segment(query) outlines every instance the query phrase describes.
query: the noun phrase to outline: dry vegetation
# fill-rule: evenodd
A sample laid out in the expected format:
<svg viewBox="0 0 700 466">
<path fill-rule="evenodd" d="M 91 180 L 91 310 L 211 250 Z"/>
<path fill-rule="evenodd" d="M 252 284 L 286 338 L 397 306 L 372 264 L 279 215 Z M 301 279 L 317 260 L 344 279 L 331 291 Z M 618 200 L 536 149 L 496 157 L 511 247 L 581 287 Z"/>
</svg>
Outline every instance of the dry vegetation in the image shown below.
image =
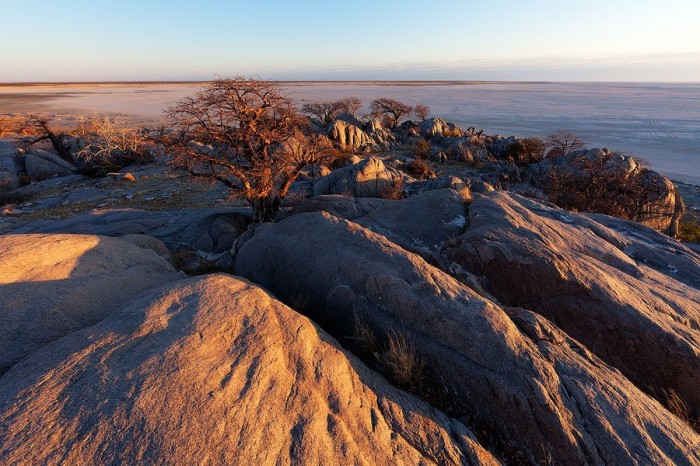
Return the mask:
<svg viewBox="0 0 700 466">
<path fill-rule="evenodd" d="M 238 77 L 233 79 L 218 79 L 194 96 L 183 99 L 166 112 L 172 124 L 170 131 L 164 132 L 161 141 L 168 152 L 174 156 L 177 166 L 187 169 L 191 174 L 217 180 L 243 196 L 253 208 L 254 222 L 273 221 L 291 185 L 304 168 L 330 160 L 333 155 L 327 138 L 313 134 L 308 125 L 308 120 L 297 113 L 290 99 L 284 96 L 279 84 Z"/>
<path fill-rule="evenodd" d="M 74 155 L 78 164 L 87 171 L 105 173 L 116 170 L 134 164 L 144 164 L 152 161 L 151 150 L 153 143 L 148 139 L 146 131 L 132 126 L 125 120 L 106 116 L 94 115 L 93 117 L 81 119 L 78 127 L 73 134 L 79 138 L 81 147 Z"/>
</svg>

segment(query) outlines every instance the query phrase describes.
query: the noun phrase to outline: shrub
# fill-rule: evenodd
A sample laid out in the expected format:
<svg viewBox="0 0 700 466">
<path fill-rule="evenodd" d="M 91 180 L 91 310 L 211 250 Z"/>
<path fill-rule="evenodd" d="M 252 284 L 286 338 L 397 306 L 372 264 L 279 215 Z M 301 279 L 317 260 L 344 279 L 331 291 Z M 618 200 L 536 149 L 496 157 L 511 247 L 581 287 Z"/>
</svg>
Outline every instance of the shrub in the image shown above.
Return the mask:
<svg viewBox="0 0 700 466">
<path fill-rule="evenodd" d="M 437 177 L 436 173 L 432 169 L 428 163 L 425 160 L 416 158 L 412 160 L 409 164 L 407 168 L 409 174 L 420 180 L 432 179 Z"/>
<path fill-rule="evenodd" d="M 681 221 L 679 227 L 678 240 L 686 242 L 700 243 L 700 224 L 696 221 Z"/>
<path fill-rule="evenodd" d="M 555 157 L 560 156 L 572 151 L 582 149 L 585 147 L 585 142 L 581 137 L 574 133 L 567 131 L 558 131 L 548 136 L 545 141 L 547 157 Z"/>
<path fill-rule="evenodd" d="M 386 187 L 382 192 L 380 197 L 384 199 L 394 200 L 398 200 L 403 199 L 404 195 L 403 188 L 404 188 L 403 184 L 403 180 L 397 178 L 394 183 Z"/>
<path fill-rule="evenodd" d="M 510 143 L 506 149 L 504 155 L 506 160 L 519 166 L 526 166 L 541 161 L 544 157 L 546 145 L 544 141 L 535 137 L 523 138 Z"/>
<path fill-rule="evenodd" d="M 351 160 L 354 156 L 354 154 L 349 152 L 343 151 L 333 147 L 332 147 L 327 150 L 331 155 L 330 157 L 330 161 L 327 166 L 332 170 L 346 166 L 350 164 Z"/>
<path fill-rule="evenodd" d="M 352 335 L 350 338 L 354 343 L 360 353 L 365 355 L 374 357 L 377 353 L 378 347 L 378 343 L 376 335 L 374 332 L 362 317 L 362 316 L 356 313 L 354 316 L 353 321 Z"/>
<path fill-rule="evenodd" d="M 416 116 L 418 116 L 420 120 L 424 120 L 427 119 L 428 115 L 430 112 L 430 107 L 426 105 L 422 104 L 417 104 L 414 108 L 414 112 Z"/>
<path fill-rule="evenodd" d="M 431 147 L 429 143 L 425 139 L 420 138 L 416 142 L 413 148 L 413 153 L 416 158 L 423 159 L 427 158 L 430 154 Z"/>
<path fill-rule="evenodd" d="M 80 149 L 75 153 L 74 158 L 77 164 L 85 171 L 89 173 L 103 175 L 111 171 L 116 171 L 129 165 L 149 163 L 152 159 L 150 148 L 151 143 L 143 131 L 130 125 L 128 121 L 108 116 L 95 115 L 89 118 L 82 118 L 78 128 L 74 133 L 79 139 Z"/>
<path fill-rule="evenodd" d="M 292 102 L 276 83 L 238 77 L 233 79 L 218 79 L 192 97 L 184 98 L 166 112 L 172 124 L 171 130 L 163 134 L 162 143 L 175 158 L 173 164 L 188 169 L 192 174 L 218 181 L 246 199 L 253 209 L 254 222 L 273 221 L 292 184 L 307 166 L 321 164 L 332 158 L 333 154 L 329 149 L 330 143 L 326 137 L 313 134 L 308 125 L 308 119 L 298 114 Z"/>
<path fill-rule="evenodd" d="M 397 126 L 402 116 L 410 114 L 413 110 L 413 107 L 396 100 L 387 98 L 380 98 L 375 100 L 371 103 L 370 108 L 372 115 L 378 117 L 383 116 L 387 127 L 392 130 Z"/>
</svg>

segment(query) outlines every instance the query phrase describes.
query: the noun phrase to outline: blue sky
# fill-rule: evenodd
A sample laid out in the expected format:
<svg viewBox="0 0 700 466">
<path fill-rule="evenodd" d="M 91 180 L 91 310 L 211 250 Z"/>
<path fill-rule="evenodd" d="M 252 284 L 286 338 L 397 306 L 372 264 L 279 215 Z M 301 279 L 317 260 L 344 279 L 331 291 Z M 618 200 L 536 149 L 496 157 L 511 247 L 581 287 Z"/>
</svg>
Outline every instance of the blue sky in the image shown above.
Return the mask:
<svg viewBox="0 0 700 466">
<path fill-rule="evenodd" d="M 149 80 L 196 80 L 222 76 L 256 76 L 268 79 L 371 79 L 553 80 L 700 81 L 700 0 L 633 1 L 629 0 L 585 1 L 560 0 L 422 1 L 322 1 L 110 0 L 0 0 L 0 82 L 39 81 Z"/>
</svg>

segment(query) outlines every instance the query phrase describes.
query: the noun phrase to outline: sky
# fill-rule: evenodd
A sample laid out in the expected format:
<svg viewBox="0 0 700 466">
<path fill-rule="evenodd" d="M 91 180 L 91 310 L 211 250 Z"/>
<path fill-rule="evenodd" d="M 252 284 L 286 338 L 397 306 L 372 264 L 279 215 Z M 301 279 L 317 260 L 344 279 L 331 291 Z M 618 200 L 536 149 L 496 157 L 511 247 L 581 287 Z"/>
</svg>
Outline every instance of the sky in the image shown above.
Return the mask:
<svg viewBox="0 0 700 466">
<path fill-rule="evenodd" d="M 141 80 L 208 80 L 218 76 L 227 77 L 240 76 L 279 80 L 491 80 L 600 81 L 700 81 L 700 0 L 509 0 L 358 1 L 228 0 L 0 0 L 0 82 L 128 81 Z"/>
</svg>

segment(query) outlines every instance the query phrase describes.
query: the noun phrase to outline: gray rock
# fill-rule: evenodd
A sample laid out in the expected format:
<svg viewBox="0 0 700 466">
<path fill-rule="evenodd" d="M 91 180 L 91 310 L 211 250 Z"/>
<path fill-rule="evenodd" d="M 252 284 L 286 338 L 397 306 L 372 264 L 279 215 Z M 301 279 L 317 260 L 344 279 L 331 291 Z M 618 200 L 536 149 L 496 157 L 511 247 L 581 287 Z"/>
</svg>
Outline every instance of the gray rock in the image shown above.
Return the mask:
<svg viewBox="0 0 700 466">
<path fill-rule="evenodd" d="M 468 422 L 478 424 L 482 433 L 500 439 L 521 455 L 519 461 L 549 461 L 560 464 L 649 462 L 656 463 L 691 463 L 700 461 L 700 436 L 656 402 L 545 319 L 527 311 L 513 310 L 510 314 L 411 253 L 406 252 L 383 237 L 347 221 L 322 213 L 298 214 L 276 224 L 267 224 L 256 228 L 237 254 L 235 271 L 271 290 L 280 299 L 295 306 L 338 335 L 349 335 L 354 317 L 360 315 L 380 342 L 386 342 L 390 335 L 404 335 L 425 362 L 425 380 L 431 381 L 443 402 L 455 407 Z"/>
<path fill-rule="evenodd" d="M 348 124 L 353 125 L 359 128 L 363 127 L 362 121 L 355 115 L 351 113 L 345 112 L 341 114 L 335 119 L 338 121 L 342 121 Z"/>
<path fill-rule="evenodd" d="M 443 177 L 430 180 L 418 181 L 404 185 L 404 191 L 409 197 L 417 194 L 429 191 L 449 188 L 460 193 L 463 197 L 468 198 L 469 196 L 469 186 L 458 177 L 453 176 L 451 177 Z"/>
<path fill-rule="evenodd" d="M 360 149 L 365 146 L 374 144 L 374 140 L 364 132 L 361 128 L 351 124 L 349 124 L 341 120 L 337 120 L 333 122 L 328 131 L 328 137 L 333 141 L 337 142 L 344 150 L 355 151 Z"/>
<path fill-rule="evenodd" d="M 247 210 L 231 208 L 172 211 L 151 211 L 127 209 L 105 210 L 98 210 L 76 216 L 66 220 L 46 220 L 27 222 L 12 233 L 69 233 L 92 234 L 118 237 L 133 234 L 145 234 L 163 241 L 171 252 L 179 267 L 189 273 L 199 273 L 206 270 L 225 268 L 231 265 L 230 251 L 237 237 L 246 230 L 252 219 Z"/>
<path fill-rule="evenodd" d="M 673 236 L 678 232 L 678 224 L 685 211 L 685 206 L 680 195 L 671 181 L 658 173 L 641 167 L 632 157 L 612 153 L 606 149 L 577 150 L 558 157 L 546 159 L 529 167 L 526 172 L 535 186 L 543 190 L 555 204 L 571 209 L 601 213 L 635 221 Z"/>
<path fill-rule="evenodd" d="M 466 270 L 482 278 L 482 286 L 507 305 L 524 307 L 541 313 L 608 363 L 618 369 L 638 386 L 657 396 L 663 403 L 672 390 L 686 403 L 694 416 L 700 415 L 700 298 L 700 256 L 667 237 L 641 225 L 601 215 L 581 215 L 555 208 L 503 191 L 496 191 L 476 196 L 469 206 L 470 227 L 442 252 Z"/>
<path fill-rule="evenodd" d="M 420 135 L 427 139 L 432 139 L 437 137 L 441 139 L 446 136 L 461 136 L 462 131 L 455 125 L 436 117 L 435 117 L 422 121 L 419 126 Z"/>
<path fill-rule="evenodd" d="M 313 191 L 314 195 L 339 194 L 357 197 L 368 197 L 381 198 L 397 184 L 403 182 L 404 176 L 395 169 L 387 168 L 379 157 L 372 156 L 356 164 L 337 169 L 328 175 L 315 180 Z"/>
<path fill-rule="evenodd" d="M 306 199 L 295 206 L 291 211 L 291 215 L 308 212 L 318 212 L 325 211 L 335 216 L 350 220 L 362 217 L 373 210 L 392 203 L 391 201 L 382 199 L 372 198 L 359 198 L 337 195 L 322 195 Z"/>
<path fill-rule="evenodd" d="M 20 173 L 19 167 L 16 160 L 16 148 L 14 140 L 5 138 L 0 138 L 0 172 L 8 172 L 15 175 L 19 175 Z"/>
<path fill-rule="evenodd" d="M 438 189 L 429 191 L 397 201 L 388 201 L 385 205 L 370 211 L 362 217 L 354 218 L 354 222 L 384 236 L 395 243 L 409 250 L 429 250 L 436 251 L 446 242 L 460 235 L 465 229 L 467 222 L 466 198 L 461 194 L 451 189 Z"/>
<path fill-rule="evenodd" d="M 5 171 L 0 171 L 0 196 L 3 196 L 12 191 L 20 187 L 20 181 L 18 177 L 13 173 Z"/>
<path fill-rule="evenodd" d="M 38 180 L 71 175 L 77 171 L 76 167 L 53 154 L 42 150 L 37 150 L 28 152 L 23 155 L 26 171 L 30 178 Z"/>
</svg>

